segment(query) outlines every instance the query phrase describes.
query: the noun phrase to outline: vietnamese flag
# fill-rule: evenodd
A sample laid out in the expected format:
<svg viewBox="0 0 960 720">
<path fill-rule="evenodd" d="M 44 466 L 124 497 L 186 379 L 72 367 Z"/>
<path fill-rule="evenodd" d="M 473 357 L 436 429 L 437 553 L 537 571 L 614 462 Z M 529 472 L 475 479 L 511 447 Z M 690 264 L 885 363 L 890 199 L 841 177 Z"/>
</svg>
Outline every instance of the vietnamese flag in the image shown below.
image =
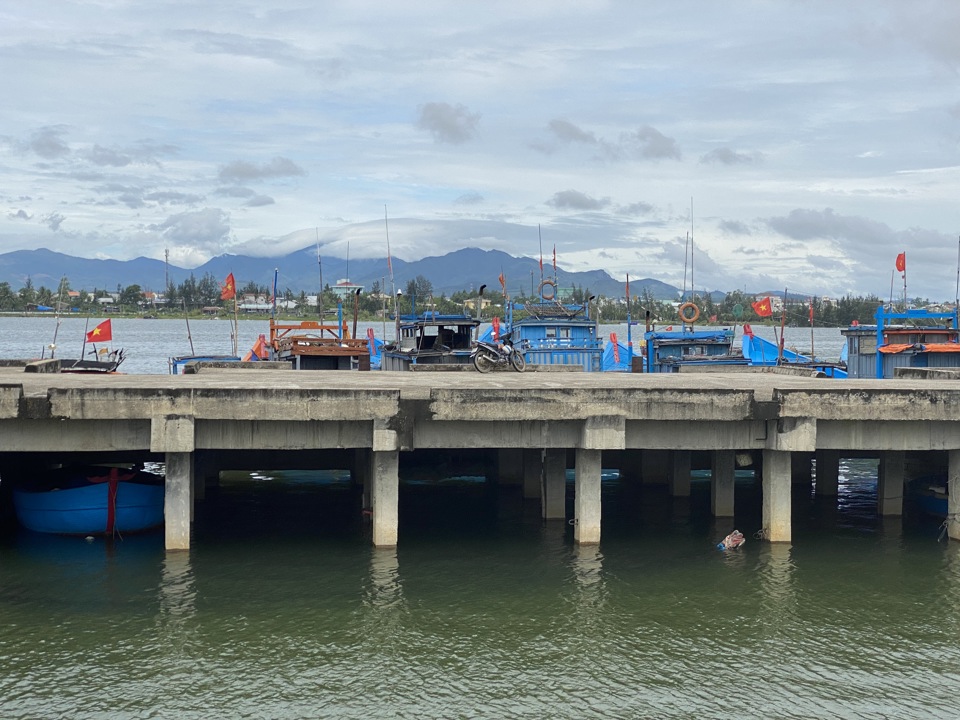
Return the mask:
<svg viewBox="0 0 960 720">
<path fill-rule="evenodd" d="M 221 300 L 227 300 L 232 299 L 236 297 L 235 279 L 232 271 L 225 280 L 221 288 Z"/>
<path fill-rule="evenodd" d="M 93 329 L 86 333 L 86 342 L 104 342 L 112 340 L 112 331 L 111 320 L 107 319 L 98 325 Z"/>
<path fill-rule="evenodd" d="M 752 307 L 759 317 L 769 317 L 773 314 L 770 297 L 768 297 L 752 303 Z"/>
<path fill-rule="evenodd" d="M 896 260 L 895 266 L 897 271 L 903 273 L 905 272 L 905 252 L 901 252 L 901 253 L 897 255 Z"/>
</svg>

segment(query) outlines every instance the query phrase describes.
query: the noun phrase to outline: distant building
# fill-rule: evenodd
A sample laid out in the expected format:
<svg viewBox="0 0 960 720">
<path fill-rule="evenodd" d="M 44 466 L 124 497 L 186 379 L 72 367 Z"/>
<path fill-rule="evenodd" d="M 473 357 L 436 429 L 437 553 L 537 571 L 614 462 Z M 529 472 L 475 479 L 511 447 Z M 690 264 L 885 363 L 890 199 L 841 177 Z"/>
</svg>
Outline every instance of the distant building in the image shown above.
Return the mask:
<svg viewBox="0 0 960 720">
<path fill-rule="evenodd" d="M 358 291 L 363 291 L 363 286 L 351 283 L 349 279 L 340 279 L 335 286 L 331 287 L 331 290 L 338 298 L 343 299 L 353 295 Z"/>
</svg>

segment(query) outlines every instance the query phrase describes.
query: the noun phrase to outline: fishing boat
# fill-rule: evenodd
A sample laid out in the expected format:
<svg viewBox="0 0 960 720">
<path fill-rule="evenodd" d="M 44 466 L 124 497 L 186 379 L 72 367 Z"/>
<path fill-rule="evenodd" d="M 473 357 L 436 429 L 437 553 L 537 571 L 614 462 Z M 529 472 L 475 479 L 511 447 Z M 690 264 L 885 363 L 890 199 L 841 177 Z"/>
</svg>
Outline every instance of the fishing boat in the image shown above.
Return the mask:
<svg viewBox="0 0 960 720">
<path fill-rule="evenodd" d="M 432 310 L 417 314 L 401 315 L 398 320 L 397 340 L 383 345 L 380 352 L 382 370 L 405 371 L 416 368 L 441 369 L 452 366 L 470 366 L 472 347 L 481 320 L 465 314 L 442 314 Z"/>
<path fill-rule="evenodd" d="M 854 324 L 840 332 L 846 339 L 848 375 L 852 378 L 888 379 L 894 377 L 898 368 L 960 368 L 960 327 L 957 307 L 950 311 L 939 312 L 922 309 L 909 309 L 899 312 L 882 305 L 875 311 L 875 325 Z"/>
<path fill-rule="evenodd" d="M 656 373 L 672 373 L 684 371 L 702 370 L 708 366 L 747 366 L 750 362 L 734 348 L 734 331 L 729 328 L 718 328 L 698 329 L 691 323 L 683 323 L 681 329 L 675 331 L 672 325 L 663 330 L 647 329 L 644 333 L 643 372 Z"/>
<path fill-rule="evenodd" d="M 162 525 L 164 517 L 164 477 L 140 469 L 105 466 L 68 466 L 47 471 L 23 481 L 13 489 L 13 504 L 19 522 L 29 530 L 44 533 L 96 535 L 143 531 Z"/>
<path fill-rule="evenodd" d="M 750 366 L 757 367 L 791 367 L 808 369 L 819 374 L 819 376 L 841 379 L 847 377 L 845 348 L 837 362 L 829 361 L 803 354 L 760 337 L 754 334 L 749 324 L 744 324 L 741 344 L 742 354 Z"/>
</svg>

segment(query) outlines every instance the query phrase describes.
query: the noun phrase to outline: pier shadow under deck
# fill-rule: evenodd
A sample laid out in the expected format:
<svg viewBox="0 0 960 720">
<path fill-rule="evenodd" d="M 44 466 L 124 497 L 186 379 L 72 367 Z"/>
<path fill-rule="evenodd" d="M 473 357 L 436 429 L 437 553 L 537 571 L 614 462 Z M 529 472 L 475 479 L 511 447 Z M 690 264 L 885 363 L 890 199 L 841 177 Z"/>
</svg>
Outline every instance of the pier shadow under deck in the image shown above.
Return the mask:
<svg viewBox="0 0 960 720">
<path fill-rule="evenodd" d="M 363 506 L 370 513 L 372 543 L 388 548 L 399 543 L 399 466 L 412 458 L 467 452 L 481 459 L 501 483 L 518 485 L 527 499 L 538 500 L 544 519 L 566 519 L 566 469 L 574 470 L 573 539 L 583 545 L 601 540 L 601 468 L 615 462 L 625 482 L 663 483 L 676 498 L 689 496 L 692 463 L 711 467 L 711 512 L 720 518 L 734 515 L 734 469 L 746 459 L 762 468 L 763 536 L 773 542 L 791 542 L 791 489 L 793 481 L 810 482 L 811 460 L 816 459 L 816 494 L 834 496 L 840 457 L 871 456 L 879 459 L 878 515 L 901 514 L 906 454 L 936 453 L 945 458 L 950 480 L 960 474 L 960 380 L 837 380 L 795 377 L 774 372 L 655 375 L 618 373 L 547 374 L 255 372 L 227 369 L 182 376 L 123 375 L 99 377 L 23 373 L 20 369 L 0 369 L 0 479 L 15 476 L 33 463 L 66 462 L 78 458 L 117 462 L 154 460 L 166 463 L 166 548 L 189 549 L 195 502 L 202 501 L 205 479 L 228 469 L 346 468 L 363 488 Z M 948 535 L 960 540 L 960 479 L 950 483 Z M 10 502 L 0 490 L 0 505 Z"/>
</svg>

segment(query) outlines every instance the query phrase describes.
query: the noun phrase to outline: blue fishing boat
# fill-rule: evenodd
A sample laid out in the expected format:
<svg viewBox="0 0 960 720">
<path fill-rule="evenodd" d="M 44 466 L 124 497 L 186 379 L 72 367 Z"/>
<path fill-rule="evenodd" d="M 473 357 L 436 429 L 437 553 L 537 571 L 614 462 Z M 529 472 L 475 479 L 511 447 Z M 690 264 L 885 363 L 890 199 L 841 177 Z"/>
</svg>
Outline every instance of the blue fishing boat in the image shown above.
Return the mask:
<svg viewBox="0 0 960 720">
<path fill-rule="evenodd" d="M 958 327 L 958 312 L 956 308 L 950 311 L 938 312 L 921 309 L 911 309 L 898 312 L 880 305 L 875 313 L 875 325 L 852 325 L 840 333 L 846 338 L 848 375 L 853 378 L 872 378 L 877 379 L 894 378 L 897 368 L 960 368 L 960 331 Z"/>
<path fill-rule="evenodd" d="M 565 303 L 558 300 L 556 280 L 545 280 L 540 283 L 537 298 L 530 302 L 505 302 L 506 317 L 502 326 L 497 318 L 480 339 L 491 340 L 502 334 L 509 334 L 515 345 L 526 347 L 525 358 L 528 366 L 564 366 L 578 368 L 588 372 L 609 371 L 630 371 L 633 352 L 631 343 L 619 343 L 614 334 L 605 348 L 598 320 L 591 317 L 591 305 L 592 297 L 581 303 Z"/>
<path fill-rule="evenodd" d="M 19 522 L 27 529 L 43 533 L 97 535 L 142 531 L 161 526 L 164 519 L 164 477 L 140 469 L 99 466 L 71 466 L 47 471 L 20 483 L 13 489 L 13 504 Z"/>
<path fill-rule="evenodd" d="M 648 329 L 644 334 L 644 372 L 655 373 L 671 373 L 701 369 L 707 366 L 746 366 L 750 362 L 734 349 L 734 331 L 729 328 L 714 328 L 698 329 L 691 323 L 683 323 L 680 330 L 674 330 L 672 326 L 662 330 Z"/>
<path fill-rule="evenodd" d="M 744 326 L 741 344 L 742 354 L 750 366 L 757 367 L 767 367 L 784 366 L 809 369 L 823 376 L 840 379 L 847 377 L 845 348 L 841 353 L 839 360 L 835 362 L 821 359 L 808 355 L 802 354 L 755 335 L 748 324 Z"/>
</svg>

